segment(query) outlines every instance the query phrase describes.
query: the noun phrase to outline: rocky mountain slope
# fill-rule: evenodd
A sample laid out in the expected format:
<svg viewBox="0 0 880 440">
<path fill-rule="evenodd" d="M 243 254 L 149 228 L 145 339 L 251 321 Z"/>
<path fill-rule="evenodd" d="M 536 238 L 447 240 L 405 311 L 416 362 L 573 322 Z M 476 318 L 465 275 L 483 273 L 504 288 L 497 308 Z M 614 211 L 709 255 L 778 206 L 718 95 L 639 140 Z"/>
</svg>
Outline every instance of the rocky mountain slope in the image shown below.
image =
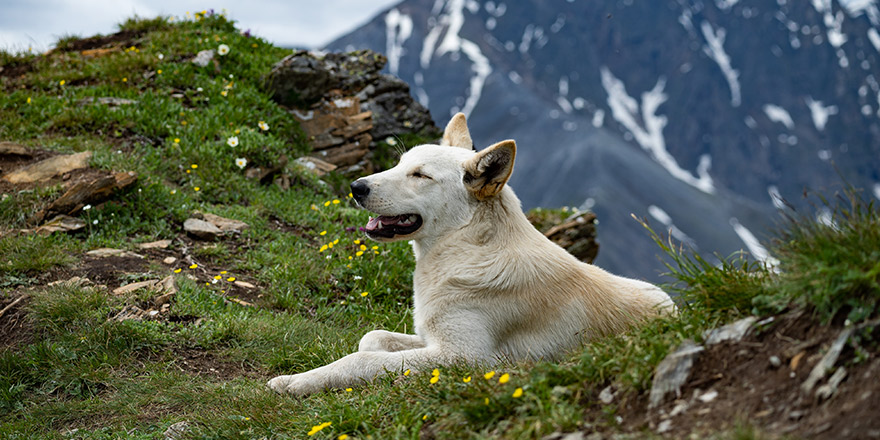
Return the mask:
<svg viewBox="0 0 880 440">
<path fill-rule="evenodd" d="M 771 258 L 759 243 L 778 218 L 776 211 L 787 203 L 800 206 L 804 190 L 832 191 L 841 186 L 841 178 L 880 198 L 880 74 L 880 10 L 873 0 L 816 0 L 809 2 L 742 0 L 632 2 L 538 1 L 406 0 L 326 47 L 330 50 L 369 48 L 386 53 L 389 72 L 412 84 L 412 94 L 431 111 L 440 126 L 456 111 L 466 112 L 478 148 L 504 138 L 514 138 L 520 151 L 512 184 L 526 207 L 572 205 L 595 211 L 599 219 L 600 266 L 634 277 L 657 279 L 663 267 L 654 244 L 630 214 L 646 218 L 658 230 L 669 230 L 673 238 L 707 254 L 727 255 L 743 248 L 759 259 Z"/>
</svg>

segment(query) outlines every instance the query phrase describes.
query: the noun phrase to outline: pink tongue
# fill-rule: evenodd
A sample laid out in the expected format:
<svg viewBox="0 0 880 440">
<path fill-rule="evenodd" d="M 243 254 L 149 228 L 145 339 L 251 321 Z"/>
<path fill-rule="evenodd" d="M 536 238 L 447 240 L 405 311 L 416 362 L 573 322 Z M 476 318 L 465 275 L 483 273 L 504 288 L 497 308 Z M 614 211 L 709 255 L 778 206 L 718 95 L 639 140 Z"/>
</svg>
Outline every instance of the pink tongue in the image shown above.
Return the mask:
<svg viewBox="0 0 880 440">
<path fill-rule="evenodd" d="M 403 216 L 380 216 L 375 218 L 371 217 L 366 225 L 365 229 L 369 231 L 374 230 L 378 228 L 380 221 L 384 227 L 385 226 L 399 223 L 402 219 Z"/>
</svg>

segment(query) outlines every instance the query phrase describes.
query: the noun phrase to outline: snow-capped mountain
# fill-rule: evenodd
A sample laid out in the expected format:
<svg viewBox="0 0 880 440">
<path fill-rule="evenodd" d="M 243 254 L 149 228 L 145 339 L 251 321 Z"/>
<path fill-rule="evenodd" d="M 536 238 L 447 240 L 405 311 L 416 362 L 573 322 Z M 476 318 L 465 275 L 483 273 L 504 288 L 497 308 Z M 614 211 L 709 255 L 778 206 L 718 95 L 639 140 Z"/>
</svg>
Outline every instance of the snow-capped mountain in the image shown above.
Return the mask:
<svg viewBox="0 0 880 440">
<path fill-rule="evenodd" d="M 798 206 L 805 189 L 829 193 L 841 187 L 842 178 L 880 199 L 880 8 L 875 0 L 660 0 L 656 1 L 518 0 L 405 0 L 362 27 L 328 45 L 329 50 L 368 48 L 387 54 L 389 71 L 411 84 L 414 97 L 427 106 L 442 127 L 455 112 L 465 111 L 478 149 L 508 137 L 517 140 L 518 158 L 511 183 L 526 207 L 572 205 L 595 211 L 600 219 L 598 265 L 634 277 L 656 279 L 663 268 L 656 256 L 660 251 L 630 214 L 647 218 L 654 228 L 707 254 L 728 255 L 743 248 L 759 259 L 769 258 L 759 241 L 775 223 L 782 198 Z"/>
</svg>

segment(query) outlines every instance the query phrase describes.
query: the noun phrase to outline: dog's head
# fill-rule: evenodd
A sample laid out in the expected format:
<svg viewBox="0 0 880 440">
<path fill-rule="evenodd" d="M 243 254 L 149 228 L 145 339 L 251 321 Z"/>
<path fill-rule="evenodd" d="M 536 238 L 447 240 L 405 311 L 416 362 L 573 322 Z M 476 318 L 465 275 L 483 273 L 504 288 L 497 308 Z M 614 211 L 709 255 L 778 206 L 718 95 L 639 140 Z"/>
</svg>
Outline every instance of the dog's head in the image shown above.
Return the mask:
<svg viewBox="0 0 880 440">
<path fill-rule="evenodd" d="M 464 115 L 460 113 L 454 116 L 445 129 L 440 145 L 422 145 L 414 147 L 402 155 L 398 164 L 392 169 L 356 180 L 351 185 L 352 194 L 359 205 L 379 215 L 370 219 L 365 228 L 367 236 L 377 241 L 414 240 L 442 236 L 469 223 L 475 212 L 483 203 L 491 203 L 502 191 L 513 170 L 516 148 L 513 140 L 502 141 L 478 152 L 474 151 Z"/>
</svg>

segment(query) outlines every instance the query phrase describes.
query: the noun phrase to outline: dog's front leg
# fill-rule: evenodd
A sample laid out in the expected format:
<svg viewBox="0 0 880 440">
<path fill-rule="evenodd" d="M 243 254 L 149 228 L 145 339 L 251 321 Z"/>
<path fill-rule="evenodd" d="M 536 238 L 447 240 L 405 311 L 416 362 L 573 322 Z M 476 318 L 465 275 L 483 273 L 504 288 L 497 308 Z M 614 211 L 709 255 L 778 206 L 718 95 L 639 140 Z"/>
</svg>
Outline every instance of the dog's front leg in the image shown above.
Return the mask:
<svg viewBox="0 0 880 440">
<path fill-rule="evenodd" d="M 359 343 L 358 351 L 363 352 L 371 352 L 378 351 L 393 352 L 405 350 L 411 350 L 425 347 L 426 343 L 420 336 L 401 333 L 391 332 L 383 330 L 375 330 L 369 332 L 362 337 Z"/>
<path fill-rule="evenodd" d="M 299 374 L 280 376 L 274 378 L 268 382 L 268 386 L 273 390 L 279 393 L 287 393 L 299 396 L 307 395 L 329 388 L 343 388 L 363 384 L 388 371 L 415 369 L 420 366 L 429 365 L 433 366 L 447 364 L 453 360 L 443 352 L 449 352 L 438 347 L 426 347 L 417 349 L 393 352 L 371 351 L 357 352 L 346 356 L 328 365 Z"/>
</svg>

